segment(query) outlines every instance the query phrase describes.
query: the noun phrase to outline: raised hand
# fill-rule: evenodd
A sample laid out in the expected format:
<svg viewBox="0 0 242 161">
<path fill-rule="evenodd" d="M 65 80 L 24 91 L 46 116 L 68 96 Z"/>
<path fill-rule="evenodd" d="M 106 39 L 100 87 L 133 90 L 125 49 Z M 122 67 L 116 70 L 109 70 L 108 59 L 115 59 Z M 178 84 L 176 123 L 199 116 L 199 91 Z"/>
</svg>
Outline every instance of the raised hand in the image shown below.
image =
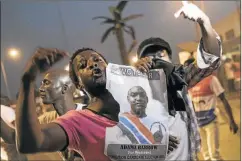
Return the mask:
<svg viewBox="0 0 242 161">
<path fill-rule="evenodd" d="M 195 21 L 199 23 L 203 23 L 205 21 L 209 21 L 209 19 L 207 15 L 200 9 L 195 5 L 193 3 L 189 3 L 186 1 L 182 1 L 183 7 L 174 14 L 174 15 L 177 19 L 180 15 L 183 15 L 185 19 L 186 18 L 190 20 Z"/>
<path fill-rule="evenodd" d="M 144 57 L 146 58 L 142 58 L 137 61 L 134 65 L 134 67 L 141 71 L 142 72 L 148 72 L 152 67 L 153 61 L 152 63 L 152 58 L 148 57 Z"/>
<path fill-rule="evenodd" d="M 25 70 L 25 74 L 27 74 L 30 76 L 34 77 L 39 73 L 43 73 L 50 69 L 53 65 L 61 60 L 66 56 L 68 56 L 68 53 L 64 51 L 56 49 L 38 48 L 35 52 L 33 56 L 31 58 L 27 63 Z"/>
</svg>

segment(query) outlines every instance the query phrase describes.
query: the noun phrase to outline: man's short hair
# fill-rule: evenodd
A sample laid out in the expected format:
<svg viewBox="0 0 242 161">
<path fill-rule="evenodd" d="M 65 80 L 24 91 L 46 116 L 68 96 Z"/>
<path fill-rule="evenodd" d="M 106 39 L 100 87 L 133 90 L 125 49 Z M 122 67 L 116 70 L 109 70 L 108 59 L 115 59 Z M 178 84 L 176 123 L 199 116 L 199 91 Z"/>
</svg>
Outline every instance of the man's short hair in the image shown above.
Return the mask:
<svg viewBox="0 0 242 161">
<path fill-rule="evenodd" d="M 82 52 L 90 50 L 91 51 L 95 52 L 100 56 L 101 56 L 106 63 L 108 63 L 108 61 L 104 58 L 102 54 L 99 53 L 95 50 L 91 48 L 84 48 L 80 49 L 77 49 L 79 50 L 75 51 L 70 60 L 69 65 L 69 75 L 72 81 L 77 88 L 79 84 L 79 81 L 75 73 L 73 66 L 73 61 L 78 54 Z"/>
<path fill-rule="evenodd" d="M 150 50 L 155 49 L 153 48 L 157 48 L 157 50 L 159 50 L 163 49 L 167 50 L 168 55 L 171 59 L 172 53 L 172 51 L 170 47 L 169 43 L 162 39 L 157 37 L 152 37 L 147 39 L 146 39 L 140 43 L 140 44 L 137 51 L 138 57 L 141 58 L 145 56 L 149 51 Z"/>
</svg>

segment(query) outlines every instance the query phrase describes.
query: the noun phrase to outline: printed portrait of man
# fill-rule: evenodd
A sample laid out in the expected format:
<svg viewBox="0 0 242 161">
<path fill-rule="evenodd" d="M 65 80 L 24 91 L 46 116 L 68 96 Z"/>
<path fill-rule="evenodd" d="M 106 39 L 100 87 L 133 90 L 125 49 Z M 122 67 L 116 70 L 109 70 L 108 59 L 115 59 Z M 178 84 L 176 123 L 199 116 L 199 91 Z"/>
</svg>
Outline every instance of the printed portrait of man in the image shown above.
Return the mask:
<svg viewBox="0 0 242 161">
<path fill-rule="evenodd" d="M 109 128 L 106 129 L 106 139 L 107 137 L 109 143 L 112 144 L 160 144 L 162 141 L 165 129 L 163 125 L 154 118 L 147 116 L 146 111 L 149 99 L 145 90 L 140 86 L 135 86 L 131 88 L 130 88 L 127 93 L 127 100 L 130 105 L 130 110 L 131 111 L 120 114 L 119 118 L 119 122 L 115 127 Z"/>
</svg>

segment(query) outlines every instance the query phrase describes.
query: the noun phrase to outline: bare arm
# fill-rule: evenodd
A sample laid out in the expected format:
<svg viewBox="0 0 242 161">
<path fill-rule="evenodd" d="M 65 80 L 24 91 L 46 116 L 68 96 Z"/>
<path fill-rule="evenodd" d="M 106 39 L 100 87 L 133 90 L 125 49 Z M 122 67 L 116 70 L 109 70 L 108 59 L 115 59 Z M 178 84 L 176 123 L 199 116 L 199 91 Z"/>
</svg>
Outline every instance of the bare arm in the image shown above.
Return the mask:
<svg viewBox="0 0 242 161">
<path fill-rule="evenodd" d="M 209 17 L 201 10 L 195 5 L 191 3 L 183 3 L 184 5 L 181 10 L 177 13 L 181 13 L 184 17 L 196 22 L 200 25 L 201 32 L 202 34 L 202 38 L 198 46 L 196 59 L 196 63 L 195 64 L 191 64 L 188 66 L 184 68 L 185 72 L 184 76 L 189 88 L 193 87 L 195 85 L 204 78 L 210 75 L 215 70 L 219 67 L 220 63 L 220 59 L 222 52 L 222 48 L 219 36 L 217 34 L 213 28 L 210 21 Z"/>
<path fill-rule="evenodd" d="M 25 153 L 45 152 L 49 152 L 61 150 L 67 145 L 67 137 L 64 130 L 58 125 L 53 123 L 51 124 L 47 124 L 41 127 L 35 110 L 34 93 L 34 89 L 35 81 L 32 81 L 28 76 L 24 76 L 22 80 L 19 97 L 17 105 L 16 116 L 16 130 L 17 146 L 20 152 Z"/>
<path fill-rule="evenodd" d="M 2 138 L 6 143 L 11 144 L 15 144 L 15 129 L 11 127 L 0 117 L 0 121 L 1 123 L 0 127 L 1 127 L 0 133 L 0 137 L 2 137 Z M 44 125 L 45 121 L 44 119 L 44 121 L 42 120 L 41 119 L 41 117 L 38 118 L 38 119 L 40 122 L 41 124 L 41 122 L 42 121 Z M 52 120 L 53 122 L 53 119 Z"/>
<path fill-rule="evenodd" d="M 226 98 L 223 92 L 222 94 L 221 94 L 218 96 L 222 102 L 229 117 L 230 121 L 231 122 L 235 122 L 234 119 L 231 107 Z"/>
</svg>

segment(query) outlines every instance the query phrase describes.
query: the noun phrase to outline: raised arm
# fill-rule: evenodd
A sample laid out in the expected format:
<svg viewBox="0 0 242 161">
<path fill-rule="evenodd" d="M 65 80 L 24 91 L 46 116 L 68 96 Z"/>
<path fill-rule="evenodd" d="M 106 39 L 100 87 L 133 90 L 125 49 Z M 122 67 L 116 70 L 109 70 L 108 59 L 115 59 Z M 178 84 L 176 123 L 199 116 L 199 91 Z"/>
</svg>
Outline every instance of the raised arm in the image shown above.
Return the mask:
<svg viewBox="0 0 242 161">
<path fill-rule="evenodd" d="M 41 126 L 38 120 L 37 114 L 35 110 L 36 109 L 34 100 L 34 94 L 35 80 L 38 73 L 43 72 L 47 70 L 55 63 L 63 57 L 63 52 L 56 50 L 47 49 L 39 48 L 36 52 L 34 56 L 29 61 L 26 68 L 21 80 L 20 90 L 17 104 L 16 117 L 16 141 L 18 150 L 22 153 L 50 152 L 61 150 L 68 145 L 67 136 L 65 132 L 58 124 L 52 123 Z"/>
<path fill-rule="evenodd" d="M 187 18 L 198 23 L 201 29 L 202 37 L 197 49 L 197 53 L 196 62 L 184 68 L 185 73 L 184 76 L 189 88 L 193 87 L 193 86 L 204 78 L 212 74 L 212 72 L 218 68 L 220 64 L 220 59 L 222 52 L 221 40 L 220 39 L 218 35 L 213 28 L 210 21 L 209 17 L 195 5 L 191 3 L 185 3 L 181 10 L 180 9 L 180 14 L 183 14 L 185 18 Z"/>
</svg>

